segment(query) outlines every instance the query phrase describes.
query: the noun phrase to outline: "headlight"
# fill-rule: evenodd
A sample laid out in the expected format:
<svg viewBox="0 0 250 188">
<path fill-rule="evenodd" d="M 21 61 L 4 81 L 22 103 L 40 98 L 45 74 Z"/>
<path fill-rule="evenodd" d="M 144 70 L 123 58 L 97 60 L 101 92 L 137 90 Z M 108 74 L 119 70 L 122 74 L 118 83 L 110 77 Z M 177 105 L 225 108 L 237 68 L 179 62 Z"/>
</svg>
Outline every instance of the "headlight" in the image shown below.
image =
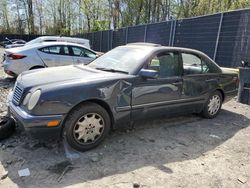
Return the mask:
<svg viewBox="0 0 250 188">
<path fill-rule="evenodd" d="M 28 106 L 27 105 L 28 109 L 28 110 L 32 110 L 35 106 L 37 103 L 39 99 L 41 94 L 41 90 L 36 90 L 36 91 L 32 93 L 29 99 Z"/>
<path fill-rule="evenodd" d="M 25 97 L 23 101 L 23 105 L 26 106 L 28 103 L 31 96 L 31 93 L 28 93 Z"/>
</svg>

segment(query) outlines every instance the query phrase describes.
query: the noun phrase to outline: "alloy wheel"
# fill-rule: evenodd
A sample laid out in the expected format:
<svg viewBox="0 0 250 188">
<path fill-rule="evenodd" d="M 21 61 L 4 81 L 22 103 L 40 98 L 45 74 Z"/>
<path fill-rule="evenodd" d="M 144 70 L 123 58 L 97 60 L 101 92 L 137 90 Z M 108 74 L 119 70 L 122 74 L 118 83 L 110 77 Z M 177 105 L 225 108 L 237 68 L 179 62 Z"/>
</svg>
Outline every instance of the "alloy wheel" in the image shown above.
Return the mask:
<svg viewBox="0 0 250 188">
<path fill-rule="evenodd" d="M 73 129 L 73 135 L 75 139 L 78 143 L 83 145 L 88 144 L 94 143 L 102 134 L 105 126 L 103 117 L 99 114 L 95 113 L 88 113 L 79 118 L 75 125 Z"/>
<path fill-rule="evenodd" d="M 221 99 L 220 96 L 216 95 L 213 95 L 211 99 L 209 100 L 208 107 L 208 111 L 210 115 L 215 115 L 218 111 L 220 108 L 221 103 Z"/>
</svg>

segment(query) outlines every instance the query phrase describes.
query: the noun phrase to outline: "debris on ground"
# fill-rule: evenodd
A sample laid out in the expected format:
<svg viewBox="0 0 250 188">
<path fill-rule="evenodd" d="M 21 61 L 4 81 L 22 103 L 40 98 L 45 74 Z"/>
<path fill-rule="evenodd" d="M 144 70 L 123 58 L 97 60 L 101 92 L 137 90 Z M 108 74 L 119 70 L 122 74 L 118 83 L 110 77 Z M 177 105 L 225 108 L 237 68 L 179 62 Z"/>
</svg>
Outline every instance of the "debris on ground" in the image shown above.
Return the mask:
<svg viewBox="0 0 250 188">
<path fill-rule="evenodd" d="M 25 169 L 18 170 L 18 175 L 21 177 L 25 177 L 30 176 L 30 173 L 29 168 L 25 168 Z"/>
<path fill-rule="evenodd" d="M 154 143 L 156 141 L 153 139 L 149 139 L 149 143 L 150 142 Z"/>
<path fill-rule="evenodd" d="M 245 184 L 247 182 L 247 178 L 245 177 L 240 177 L 237 179 L 240 183 Z"/>
<path fill-rule="evenodd" d="M 74 169 L 75 168 L 79 168 L 74 166 L 73 165 L 70 161 L 66 160 L 49 167 L 50 168 L 46 169 L 53 173 L 59 174 L 59 177 L 57 178 L 57 182 L 60 182 L 65 174 L 70 171 Z"/>
<path fill-rule="evenodd" d="M 75 167 L 71 165 L 69 165 L 65 167 L 65 168 L 59 177 L 58 176 L 57 182 L 60 182 L 65 174 L 69 171 L 73 169 Z"/>
<path fill-rule="evenodd" d="M 133 188 L 139 188 L 140 186 L 141 185 L 137 183 L 133 183 Z"/>
<path fill-rule="evenodd" d="M 7 160 L 6 163 L 7 165 L 11 165 L 12 164 L 12 160 Z"/>
<path fill-rule="evenodd" d="M 8 171 L 4 171 L 2 174 L 0 179 L 2 180 L 8 177 Z"/>
<path fill-rule="evenodd" d="M 213 138 L 220 139 L 222 139 L 218 136 L 213 134 L 208 135 Z"/>
</svg>

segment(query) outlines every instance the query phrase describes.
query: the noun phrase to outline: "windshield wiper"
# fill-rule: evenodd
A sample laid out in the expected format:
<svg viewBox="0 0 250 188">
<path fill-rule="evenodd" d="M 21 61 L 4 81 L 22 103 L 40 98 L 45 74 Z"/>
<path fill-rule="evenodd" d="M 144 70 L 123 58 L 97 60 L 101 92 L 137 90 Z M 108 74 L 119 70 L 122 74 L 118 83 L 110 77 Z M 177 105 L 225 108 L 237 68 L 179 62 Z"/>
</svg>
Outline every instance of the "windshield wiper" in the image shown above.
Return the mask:
<svg viewBox="0 0 250 188">
<path fill-rule="evenodd" d="M 120 70 L 113 69 L 111 68 L 97 67 L 95 69 L 104 71 L 113 72 L 117 72 L 121 73 L 128 74 L 128 72 Z"/>
</svg>

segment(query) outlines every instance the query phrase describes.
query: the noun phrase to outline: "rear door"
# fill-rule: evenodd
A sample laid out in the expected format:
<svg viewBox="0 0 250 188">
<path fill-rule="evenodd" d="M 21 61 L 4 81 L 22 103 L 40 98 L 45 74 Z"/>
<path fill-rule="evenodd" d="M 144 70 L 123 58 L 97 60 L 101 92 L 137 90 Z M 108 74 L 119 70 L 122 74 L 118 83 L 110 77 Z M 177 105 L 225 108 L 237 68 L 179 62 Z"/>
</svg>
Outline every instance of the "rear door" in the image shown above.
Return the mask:
<svg viewBox="0 0 250 188">
<path fill-rule="evenodd" d="M 194 53 L 185 52 L 181 52 L 180 55 L 182 60 L 183 68 L 183 89 L 181 97 L 184 106 L 191 111 L 199 111 L 203 106 L 211 92 L 215 90 L 217 87 L 218 73 L 214 73 L 212 69 L 206 61 L 205 59 Z"/>
<path fill-rule="evenodd" d="M 94 60 L 95 58 L 96 60 L 96 54 L 89 50 L 81 47 L 75 46 L 70 46 L 71 50 L 72 50 L 73 60 L 75 64 L 87 64 Z"/>
<path fill-rule="evenodd" d="M 67 46 L 61 45 L 52 45 L 54 46 L 49 46 L 38 49 L 38 53 L 41 58 L 46 66 L 51 67 L 56 66 L 60 66 L 72 64 L 73 62 L 72 55 L 71 57 Z"/>
</svg>

